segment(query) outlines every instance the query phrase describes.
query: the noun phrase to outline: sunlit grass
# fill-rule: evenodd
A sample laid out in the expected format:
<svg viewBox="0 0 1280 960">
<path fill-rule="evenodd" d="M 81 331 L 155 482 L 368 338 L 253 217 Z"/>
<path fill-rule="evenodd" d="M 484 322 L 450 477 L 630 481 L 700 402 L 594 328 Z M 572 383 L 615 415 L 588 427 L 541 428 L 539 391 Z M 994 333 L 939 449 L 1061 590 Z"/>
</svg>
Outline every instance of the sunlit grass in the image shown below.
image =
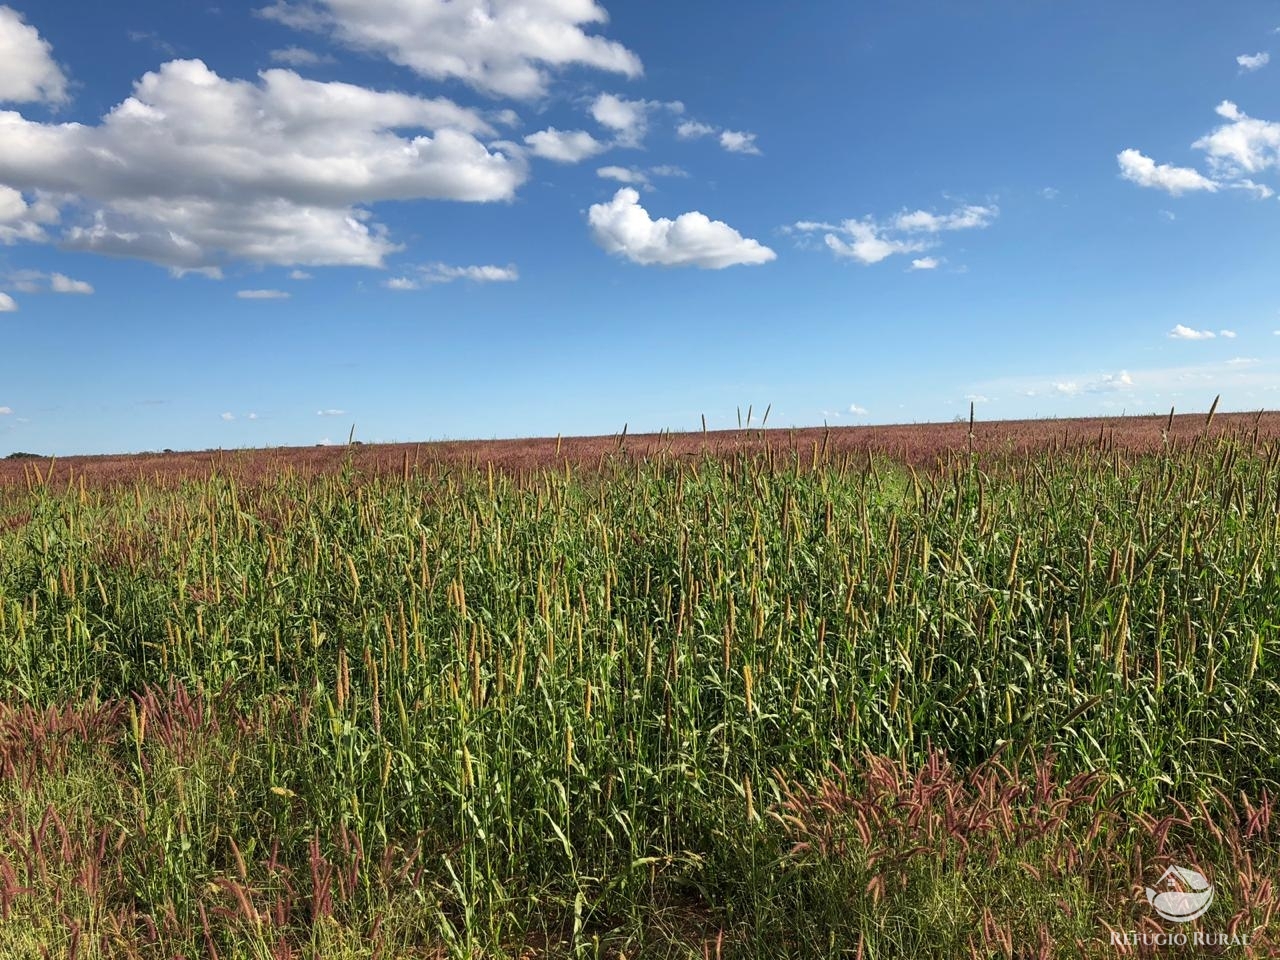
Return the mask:
<svg viewBox="0 0 1280 960">
<path fill-rule="evenodd" d="M 1143 459 L 1096 451 L 958 461 L 919 473 L 887 461 L 769 456 L 692 463 L 664 458 L 524 473 L 441 467 L 392 476 L 237 478 L 94 489 L 43 471 L 27 489 L 5 491 L 0 519 L 0 790 L 1 954 L 34 957 L 33 944 L 80 956 L 618 956 L 1035 955 L 1114 955 L 1104 924 L 1140 923 L 1133 892 L 1149 859 L 1192 850 L 1222 871 L 1220 922 L 1235 916 L 1263 944 L 1274 897 L 1255 883 L 1263 866 L 1277 867 L 1267 799 L 1280 781 L 1279 574 L 1280 447 L 1236 436 Z M 907 815 L 943 801 L 910 792 L 945 756 L 956 778 L 982 774 L 1014 791 L 1002 802 L 1042 835 L 970 827 L 989 862 L 957 865 L 955 835 L 921 835 Z M 856 823 L 890 762 L 899 793 L 869 840 Z M 952 811 L 990 809 L 974 785 L 948 787 Z"/>
</svg>

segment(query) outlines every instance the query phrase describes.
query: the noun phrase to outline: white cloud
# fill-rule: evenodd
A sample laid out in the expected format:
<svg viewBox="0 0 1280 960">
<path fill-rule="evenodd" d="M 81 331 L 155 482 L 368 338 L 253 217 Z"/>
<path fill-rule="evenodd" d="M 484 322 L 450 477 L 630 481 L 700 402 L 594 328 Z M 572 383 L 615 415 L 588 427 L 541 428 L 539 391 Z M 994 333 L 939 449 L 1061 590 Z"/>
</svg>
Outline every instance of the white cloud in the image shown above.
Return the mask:
<svg viewBox="0 0 1280 960">
<path fill-rule="evenodd" d="M 51 45 L 40 36 L 38 30 L 24 21 L 22 14 L 7 6 L 0 6 L 0 101 L 62 103 L 67 100 L 67 81 L 61 69 L 53 59 Z"/>
<path fill-rule="evenodd" d="M 0 292 L 0 313 L 9 313 L 18 311 L 18 305 L 11 296 L 6 293 Z"/>
<path fill-rule="evenodd" d="M 1255 119 L 1244 113 L 1232 101 L 1223 101 L 1216 109 L 1215 113 L 1229 121 L 1193 143 L 1193 147 L 1206 151 L 1220 176 L 1229 177 L 1266 170 L 1280 164 L 1280 123 Z"/>
<path fill-rule="evenodd" d="M 238 291 L 236 295 L 238 299 L 249 300 L 282 300 L 291 298 L 291 294 L 285 291 L 270 289 L 247 289 Z"/>
<path fill-rule="evenodd" d="M 333 417 L 345 415 L 345 410 L 339 409 L 323 409 L 317 411 L 317 416 L 326 417 Z"/>
<path fill-rule="evenodd" d="M 1210 192 L 1217 191 L 1218 185 L 1194 169 L 1174 166 L 1166 164 L 1157 165 L 1155 161 L 1130 147 L 1118 154 L 1117 159 L 1123 178 L 1140 186 L 1162 189 L 1175 196 L 1190 191 L 1204 190 Z"/>
<path fill-rule="evenodd" d="M 667 165 L 643 169 L 635 167 L 609 166 L 602 167 L 597 170 L 597 176 L 624 184 L 640 186 L 646 189 L 652 189 L 652 177 L 687 177 L 689 173 L 678 167 Z"/>
<path fill-rule="evenodd" d="M 583 66 L 635 78 L 643 72 L 640 59 L 623 45 L 584 30 L 607 22 L 607 12 L 593 0 L 527 0 L 520 2 L 481 0 L 313 0 L 294 3 L 278 0 L 259 14 L 295 28 L 325 32 L 344 45 L 379 54 L 430 79 L 457 79 L 489 94 L 532 100 L 545 94 L 550 80 L 549 68 Z"/>
<path fill-rule="evenodd" d="M 1245 362 L 1219 361 L 1191 365 L 1138 369 L 1126 368 L 1113 373 L 1079 372 L 1049 376 L 1015 376 L 973 384 L 973 389 L 990 396 L 1020 395 L 1053 396 L 1103 406 L 1113 402 L 1123 403 L 1130 409 L 1142 408 L 1161 396 L 1173 396 L 1190 385 L 1196 390 L 1206 409 L 1215 393 L 1239 397 L 1245 390 L 1266 388 L 1277 383 L 1276 366 L 1272 363 L 1251 361 L 1247 357 Z"/>
<path fill-rule="evenodd" d="M 314 279 L 312 274 L 302 270 L 295 269 L 288 274 L 289 279 L 296 281 L 304 281 Z"/>
<path fill-rule="evenodd" d="M 650 186 L 649 176 L 642 170 L 617 166 L 607 166 L 597 169 L 597 177 L 613 180 L 621 183 L 633 185 Z"/>
<path fill-rule="evenodd" d="M 12 415 L 13 411 L 11 407 L 5 406 L 0 406 L 0 416 L 5 416 Z"/>
<path fill-rule="evenodd" d="M 696 121 L 688 120 L 680 123 L 677 128 L 677 136 L 682 139 L 696 139 L 705 136 L 713 135 L 717 133 L 717 128 L 711 125 Z"/>
<path fill-rule="evenodd" d="M 860 219 L 849 219 L 837 224 L 821 221 L 797 221 L 785 230 L 802 234 L 823 233 L 823 243 L 837 256 L 855 260 L 865 265 L 878 263 L 894 255 L 922 252 L 938 245 L 937 239 L 927 239 L 921 234 L 934 236 L 949 231 L 987 228 L 1000 213 L 996 206 L 965 205 L 949 213 L 939 214 L 923 210 L 903 211 L 884 224 L 869 216 Z M 928 256 L 913 259 L 911 268 L 917 270 L 934 269 L 944 261 L 941 257 Z"/>
<path fill-rule="evenodd" d="M 1188 340 L 1203 340 L 1216 338 L 1216 334 L 1210 330 L 1197 330 L 1181 324 L 1178 324 L 1166 335 L 1170 338 Z"/>
<path fill-rule="evenodd" d="M 698 121 L 688 120 L 677 125 L 677 136 L 681 139 L 691 140 L 709 136 L 715 136 L 725 151 L 755 155 L 760 155 L 761 151 L 756 144 L 756 133 L 725 129 Z"/>
<path fill-rule="evenodd" d="M 93 285 L 85 281 L 76 280 L 57 272 L 51 274 L 50 283 L 50 288 L 52 292 L 61 294 L 90 295 L 94 293 Z"/>
<path fill-rule="evenodd" d="M 894 219 L 894 227 L 904 232 L 918 232 L 935 233 L 943 231 L 986 228 L 999 214 L 998 208 L 992 206 L 966 205 L 948 214 L 939 215 L 923 210 L 901 213 Z"/>
<path fill-rule="evenodd" d="M 1256 71 L 1267 65 L 1270 61 L 1270 56 L 1268 52 L 1259 52 L 1254 54 L 1243 54 L 1236 57 L 1236 61 L 1243 71 L 1250 72 Z"/>
<path fill-rule="evenodd" d="M 233 413 L 229 412 L 225 412 L 220 415 L 220 419 L 226 422 L 234 421 L 236 417 Z"/>
<path fill-rule="evenodd" d="M 1135 385 L 1132 375 L 1125 369 L 1116 374 L 1104 374 L 1093 377 L 1056 381 L 1051 384 L 1052 390 L 1058 394 L 1072 397 L 1089 394 L 1105 394 L 1131 391 Z M 1020 391 L 1027 396 L 1037 396 L 1037 389 L 1032 388 Z"/>
<path fill-rule="evenodd" d="M 647 132 L 651 113 L 665 109 L 677 115 L 683 113 L 684 105 L 678 101 L 666 102 L 647 100 L 632 100 L 609 93 L 601 93 L 592 103 L 590 110 L 593 117 L 598 123 L 614 132 L 618 146 L 639 147 Z"/>
<path fill-rule="evenodd" d="M 856 416 L 863 416 L 868 415 L 869 411 L 865 408 L 855 403 L 849 406 L 848 412 Z"/>
<path fill-rule="evenodd" d="M 1252 194 L 1256 199 L 1264 200 L 1272 198 L 1275 194 L 1274 190 L 1267 185 L 1258 183 L 1248 178 L 1242 178 L 1227 185 L 1231 188 L 1244 190 Z"/>
<path fill-rule="evenodd" d="M 1117 374 L 1104 374 L 1099 378 L 1087 384 L 1085 388 L 1088 392 L 1103 392 L 1123 390 L 1128 390 L 1134 386 L 1134 382 L 1130 372 L 1122 370 Z"/>
<path fill-rule="evenodd" d="M 1228 339 L 1235 339 L 1237 335 L 1235 331 L 1227 329 L 1219 330 L 1219 336 Z"/>
<path fill-rule="evenodd" d="M 390 279 L 383 284 L 389 289 L 399 291 L 412 291 L 431 285 L 463 280 L 477 283 L 514 282 L 519 279 L 518 269 L 514 265 L 500 266 L 493 265 L 453 266 L 441 263 L 432 263 L 415 268 L 415 276 L 403 276 Z"/>
<path fill-rule="evenodd" d="M 246 419 L 251 421 L 255 421 L 259 419 L 257 412 L 252 412 L 247 415 Z"/>
<path fill-rule="evenodd" d="M 896 254 L 919 252 L 926 248 L 924 241 L 912 241 L 890 238 L 883 235 L 873 220 L 846 220 L 839 228 L 844 237 L 828 232 L 824 237 L 825 244 L 837 256 L 853 259 L 865 265 L 878 263 Z"/>
<path fill-rule="evenodd" d="M 335 58 L 327 54 L 319 54 L 311 50 L 297 46 L 290 46 L 285 48 L 272 50 L 269 54 L 271 61 L 295 67 L 302 67 L 335 63 Z"/>
<path fill-rule="evenodd" d="M 438 199 L 481 202 L 510 199 L 527 174 L 522 159 L 487 149 L 475 135 L 493 133 L 487 121 L 450 101 L 375 91 L 348 84 L 310 81 L 282 68 L 263 71 L 258 82 L 222 79 L 199 61 L 171 61 L 136 83 L 133 96 L 118 105 L 97 125 L 37 123 L 10 112 L 0 112 L 0 182 L 16 188 L 78 197 L 69 203 L 89 214 L 63 233 L 62 244 L 71 248 L 150 260 L 176 270 L 214 273 L 232 258 L 279 265 L 354 265 L 376 267 L 397 247 L 362 205 L 391 200 Z"/>
<path fill-rule="evenodd" d="M 0 245 L 11 245 L 21 242 L 46 243 L 48 237 L 45 227 L 57 223 L 60 217 L 56 204 L 45 194 L 37 192 L 30 203 L 20 190 L 0 184 Z"/>
<path fill-rule="evenodd" d="M 719 136 L 720 144 L 726 151 L 760 156 L 761 152 L 756 145 L 756 134 L 730 130 L 722 130 Z"/>
<path fill-rule="evenodd" d="M 528 135 L 523 139 L 535 156 L 560 163 L 573 164 L 597 155 L 608 149 L 608 145 L 599 141 L 586 131 L 561 131 L 553 127 Z"/>
<path fill-rule="evenodd" d="M 984 404 L 990 402 L 990 400 L 986 395 L 972 393 L 965 395 L 964 399 L 974 404 Z"/>
<path fill-rule="evenodd" d="M 689 266 L 707 269 L 719 269 L 735 265 L 764 264 L 777 258 L 775 253 L 755 240 L 746 238 L 726 223 L 711 220 L 700 212 L 687 212 L 673 220 L 666 218 L 654 220 L 640 203 L 639 193 L 630 187 L 618 190 L 611 202 L 591 205 L 588 219 L 595 241 L 609 253 L 616 254 L 642 265 Z"/>
</svg>

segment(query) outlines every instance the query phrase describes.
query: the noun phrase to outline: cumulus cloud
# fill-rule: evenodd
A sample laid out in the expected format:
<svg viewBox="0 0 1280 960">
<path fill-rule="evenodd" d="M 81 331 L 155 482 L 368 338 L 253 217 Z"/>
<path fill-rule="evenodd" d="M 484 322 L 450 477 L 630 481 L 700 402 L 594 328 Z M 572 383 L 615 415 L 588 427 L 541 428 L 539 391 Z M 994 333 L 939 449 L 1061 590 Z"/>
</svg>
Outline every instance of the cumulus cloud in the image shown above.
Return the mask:
<svg viewBox="0 0 1280 960">
<path fill-rule="evenodd" d="M 377 267 L 397 247 L 364 206 L 378 201 L 428 199 L 480 202 L 510 199 L 527 174 L 522 159 L 486 147 L 476 137 L 493 133 L 486 119 L 449 101 L 371 90 L 349 84 L 311 81 L 283 68 L 264 71 L 257 82 L 223 79 L 198 60 L 170 62 L 139 80 L 132 94 L 95 125 L 38 123 L 11 112 L 0 112 L 0 183 L 47 198 L 60 196 L 85 214 L 61 235 L 66 247 L 149 260 L 180 271 L 215 273 L 229 259 L 298 266 L 345 265 Z"/>
<path fill-rule="evenodd" d="M 21 242 L 41 243 L 48 240 L 46 227 L 58 222 L 60 215 L 57 205 L 51 198 L 39 192 L 35 193 L 29 200 L 19 190 L 0 184 L 0 245 L 11 245 Z"/>
<path fill-rule="evenodd" d="M 1206 152 L 1219 175 L 1223 177 L 1234 177 L 1261 172 L 1280 165 L 1280 123 L 1251 118 L 1230 101 L 1222 101 L 1214 111 L 1227 122 L 1196 141 L 1193 146 Z"/>
<path fill-rule="evenodd" d="M 691 140 L 711 136 L 716 137 L 722 148 L 730 152 L 759 155 L 761 152 L 756 143 L 757 134 L 748 132 L 732 130 L 693 120 L 686 120 L 677 125 L 677 136 L 682 139 Z"/>
<path fill-rule="evenodd" d="M 590 111 L 595 121 L 613 132 L 618 146 L 638 147 L 647 133 L 651 114 L 657 111 L 666 110 L 677 115 L 684 113 L 684 105 L 678 101 L 666 102 L 650 100 L 633 100 L 609 93 L 601 93 L 592 103 Z"/>
<path fill-rule="evenodd" d="M 608 203 L 594 204 L 588 211 L 588 221 L 595 240 L 604 250 L 642 265 L 693 266 L 705 269 L 719 269 L 735 265 L 763 264 L 776 259 L 775 253 L 755 240 L 746 238 L 724 222 L 711 220 L 699 211 L 685 213 L 673 220 L 667 218 L 653 219 L 641 204 L 638 192 L 631 188 L 622 188 Z"/>
<path fill-rule="evenodd" d="M 950 212 L 941 214 L 923 210 L 903 211 L 882 224 L 871 216 L 834 223 L 823 221 L 801 220 L 784 229 L 788 232 L 804 235 L 821 234 L 824 245 L 838 257 L 854 260 L 865 265 L 879 263 L 894 255 L 920 253 L 938 245 L 938 236 L 944 232 L 986 228 L 997 218 L 999 211 L 996 206 L 965 205 Z M 943 261 L 941 257 L 927 256 L 913 259 L 911 269 L 918 270 L 936 269 Z"/>
<path fill-rule="evenodd" d="M 463 280 L 475 283 L 491 283 L 514 282 L 519 279 L 519 271 L 514 265 L 500 266 L 492 265 L 454 266 L 441 263 L 432 263 L 415 268 L 413 275 L 396 277 L 385 282 L 384 286 L 391 290 L 402 291 L 418 290 L 427 286 Z"/>
<path fill-rule="evenodd" d="M 50 288 L 54 293 L 80 295 L 90 295 L 94 293 L 94 287 L 86 281 L 76 280 L 60 273 L 53 273 L 50 278 Z"/>
<path fill-rule="evenodd" d="M 1198 330 L 1182 324 L 1178 324 L 1168 332 L 1167 336 L 1172 339 L 1193 340 L 1202 340 L 1213 339 L 1217 336 L 1212 330 Z"/>
<path fill-rule="evenodd" d="M 608 21 L 606 10 L 593 0 L 529 0 L 519 3 L 484 0 L 305 0 L 295 3 L 279 0 L 258 13 L 293 28 L 323 32 L 346 46 L 381 55 L 430 79 L 457 79 L 485 93 L 524 99 L 538 98 L 547 92 L 551 69 L 577 65 L 636 78 L 643 72 L 640 58 L 621 44 L 587 31 Z"/>
<path fill-rule="evenodd" d="M 341 416 L 345 414 L 345 410 L 339 409 L 323 409 L 317 411 L 317 416 L 326 417 L 330 417 Z"/>
<path fill-rule="evenodd" d="M 927 248 L 925 242 L 890 238 L 882 234 L 876 224 L 871 219 L 846 221 L 838 228 L 843 236 L 832 233 L 824 234 L 824 243 L 837 256 L 852 259 L 865 265 L 878 263 L 895 254 L 918 252 Z"/>
<path fill-rule="evenodd" d="M 236 295 L 238 299 L 264 301 L 289 299 L 292 295 L 285 291 L 270 289 L 248 289 L 238 291 Z"/>
<path fill-rule="evenodd" d="M 1175 197 L 1186 192 L 1204 190 L 1212 193 L 1219 187 L 1216 183 L 1194 169 L 1166 164 L 1156 164 L 1154 160 L 1129 147 L 1118 154 L 1117 159 L 1123 178 L 1140 186 L 1165 190 Z"/>
<path fill-rule="evenodd" d="M 1204 151 L 1207 155 L 1209 176 L 1190 168 L 1156 164 L 1136 150 L 1128 149 L 1118 155 L 1122 175 L 1136 184 L 1163 189 L 1174 195 L 1197 190 L 1212 192 L 1225 188 L 1245 191 L 1259 199 L 1271 199 L 1275 194 L 1274 188 L 1253 178 L 1258 174 L 1280 168 L 1280 123 L 1254 118 L 1244 112 L 1233 101 L 1223 100 L 1214 110 L 1224 122 L 1192 143 L 1193 148 Z"/>
<path fill-rule="evenodd" d="M 236 416 L 231 412 L 225 412 L 220 415 L 220 419 L 226 422 L 230 422 L 235 420 Z"/>
<path fill-rule="evenodd" d="M 1219 330 L 1219 336 L 1220 336 L 1226 339 L 1235 339 L 1237 335 L 1235 331 L 1227 329 Z"/>
<path fill-rule="evenodd" d="M 680 123 L 677 128 L 677 136 L 682 139 L 695 139 L 711 135 L 717 133 L 717 128 L 711 125 L 697 121 L 689 120 Z"/>
<path fill-rule="evenodd" d="M 296 281 L 304 281 L 313 279 L 313 275 L 303 270 L 295 269 L 288 274 L 289 279 Z"/>
<path fill-rule="evenodd" d="M 855 403 L 849 406 L 848 411 L 851 414 L 857 416 L 863 416 L 868 415 L 869 411 L 865 408 Z"/>
<path fill-rule="evenodd" d="M 762 153 L 756 145 L 756 134 L 752 133 L 729 130 L 722 130 L 719 136 L 719 141 L 723 149 L 730 152 L 758 155 Z"/>
<path fill-rule="evenodd" d="M 524 138 L 526 144 L 535 156 L 565 164 L 574 164 L 603 152 L 609 147 L 585 131 L 561 131 L 553 127 L 529 135 Z"/>
<path fill-rule="evenodd" d="M 0 406 L 0 416 L 12 415 L 13 411 L 11 407 L 5 406 Z"/>
<path fill-rule="evenodd" d="M 1236 62 L 1244 72 L 1251 72 L 1256 71 L 1267 65 L 1270 61 L 1270 56 L 1268 52 L 1260 52 L 1252 54 L 1243 54 L 1236 57 Z"/>
<path fill-rule="evenodd" d="M 6 293 L 0 292 L 0 313 L 5 313 L 16 312 L 18 309 L 18 305 L 11 296 Z"/>
<path fill-rule="evenodd" d="M 24 21 L 22 14 L 7 6 L 0 6 L 0 102 L 41 102 L 57 104 L 67 101 L 67 81 L 61 69 L 53 59 L 51 45 L 41 37 L 37 29 Z"/>
</svg>

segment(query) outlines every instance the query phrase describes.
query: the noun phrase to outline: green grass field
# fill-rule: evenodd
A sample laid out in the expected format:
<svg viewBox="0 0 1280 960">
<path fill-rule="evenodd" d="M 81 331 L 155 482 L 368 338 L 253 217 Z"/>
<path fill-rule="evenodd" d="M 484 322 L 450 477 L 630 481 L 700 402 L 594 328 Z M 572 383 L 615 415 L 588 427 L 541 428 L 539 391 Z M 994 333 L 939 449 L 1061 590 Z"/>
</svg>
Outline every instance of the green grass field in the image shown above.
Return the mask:
<svg viewBox="0 0 1280 960">
<path fill-rule="evenodd" d="M 214 476 L 199 482 L 81 486 L 54 467 L 0 498 L 0 956 L 100 958 L 687 957 L 1108 957 L 1168 952 L 1110 944 L 1111 931 L 1167 931 L 1142 894 L 1173 861 L 1203 869 L 1217 888 L 1212 911 L 1183 930 L 1229 931 L 1250 941 L 1225 955 L 1268 956 L 1280 948 L 1280 829 L 1271 812 L 1280 772 L 1280 444 L 1240 434 L 1137 458 L 1100 449 L 956 461 L 929 471 L 859 458 L 616 459 L 600 468 L 553 467 L 520 475 L 443 465 L 392 476 Z"/>
</svg>

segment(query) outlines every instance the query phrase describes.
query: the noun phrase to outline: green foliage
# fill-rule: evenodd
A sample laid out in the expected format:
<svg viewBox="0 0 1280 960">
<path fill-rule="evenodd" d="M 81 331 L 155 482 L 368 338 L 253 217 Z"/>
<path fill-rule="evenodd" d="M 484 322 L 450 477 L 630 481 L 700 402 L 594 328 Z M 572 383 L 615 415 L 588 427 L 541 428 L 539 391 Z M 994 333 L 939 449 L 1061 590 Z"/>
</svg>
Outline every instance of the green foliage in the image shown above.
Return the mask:
<svg viewBox="0 0 1280 960">
<path fill-rule="evenodd" d="M 869 754 L 918 768 L 941 751 L 962 770 L 993 759 L 1027 775 L 1050 745 L 1062 778 L 1096 772 L 1107 784 L 1103 799 L 1131 818 L 1240 794 L 1255 800 L 1280 784 L 1280 565 L 1280 449 L 1228 438 L 1214 446 L 1134 460 L 1099 452 L 954 464 L 921 476 L 890 463 L 632 460 L 518 476 L 442 467 L 401 476 L 214 478 L 183 485 L 9 492 L 9 510 L 30 519 L 0 530 L 0 699 L 10 710 L 118 705 L 99 735 L 100 775 L 78 800 L 58 799 L 59 816 L 84 803 L 120 828 L 123 878 L 114 902 L 151 919 L 167 950 L 195 955 L 220 942 L 222 955 L 269 956 L 260 912 L 297 949 L 356 956 L 375 935 L 391 950 L 429 943 L 453 956 L 516 956 L 526 948 L 573 956 L 679 956 L 726 931 L 726 956 L 821 955 L 814 935 L 851 904 L 835 885 L 868 881 L 862 860 L 818 865 L 821 892 L 786 865 L 787 832 L 774 817 L 796 784 L 817 788 L 835 769 L 860 770 Z M 957 879 L 929 872 L 916 930 L 870 943 L 868 956 L 921 954 Z M 53 803 L 54 776 L 3 794 L 9 811 Z M 968 889 L 985 906 L 955 921 L 957 931 L 1009 893 L 990 877 Z M 238 921 L 207 913 L 202 896 L 220 888 Z M 1003 859 L 994 877 L 1025 876 Z M 1084 895 L 1067 880 L 1060 895 L 1075 902 Z"/>
</svg>

